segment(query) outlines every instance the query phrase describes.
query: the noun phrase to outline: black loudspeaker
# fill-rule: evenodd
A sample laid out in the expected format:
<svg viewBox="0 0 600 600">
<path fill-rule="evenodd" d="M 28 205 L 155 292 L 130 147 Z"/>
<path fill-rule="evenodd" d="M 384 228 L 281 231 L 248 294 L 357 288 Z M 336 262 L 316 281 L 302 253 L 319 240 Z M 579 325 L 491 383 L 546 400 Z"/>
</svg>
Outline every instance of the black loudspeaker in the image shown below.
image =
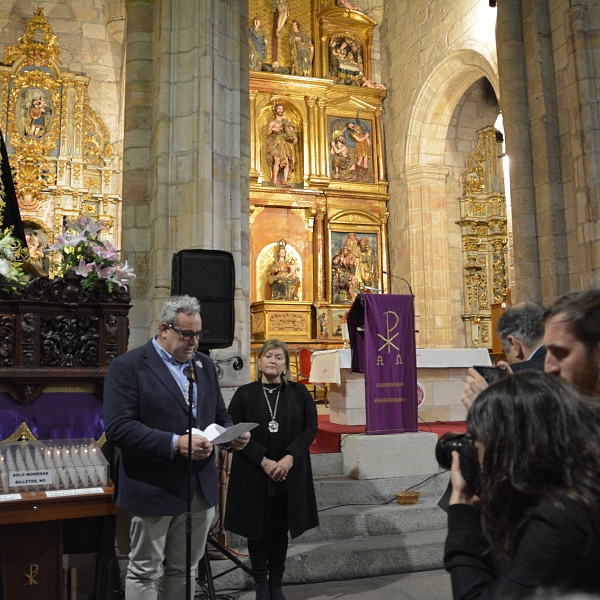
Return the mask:
<svg viewBox="0 0 600 600">
<path fill-rule="evenodd" d="M 225 251 L 193 249 L 179 251 L 173 258 L 171 294 L 176 295 L 191 295 L 201 302 L 201 313 L 204 336 L 199 341 L 199 348 L 204 349 L 226 348 L 232 345 L 234 337 L 235 310 L 234 305 L 235 275 L 234 259 L 232 254 Z"/>
</svg>

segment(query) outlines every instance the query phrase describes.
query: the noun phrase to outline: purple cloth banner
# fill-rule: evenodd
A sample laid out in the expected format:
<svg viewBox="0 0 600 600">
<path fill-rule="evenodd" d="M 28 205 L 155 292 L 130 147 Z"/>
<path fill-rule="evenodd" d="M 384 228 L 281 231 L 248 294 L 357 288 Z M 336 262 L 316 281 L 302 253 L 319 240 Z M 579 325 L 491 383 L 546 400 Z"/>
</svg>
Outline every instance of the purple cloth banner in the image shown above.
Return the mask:
<svg viewBox="0 0 600 600">
<path fill-rule="evenodd" d="M 55 393 L 42 393 L 37 399 L 30 403 L 19 403 L 10 394 L 0 393 L 0 442 L 13 434 L 24 421 L 37 440 L 92 438 L 97 440 L 101 437 L 104 429 L 102 406 L 102 401 L 92 393 L 76 392 L 59 392 Z"/>
<path fill-rule="evenodd" d="M 353 305 L 348 318 L 349 329 L 352 348 L 352 371 L 365 372 L 366 434 L 384 434 L 414 432 L 418 430 L 418 417 L 414 310 L 413 295 L 363 294 Z M 358 301 L 362 303 L 362 308 L 356 305 Z"/>
</svg>

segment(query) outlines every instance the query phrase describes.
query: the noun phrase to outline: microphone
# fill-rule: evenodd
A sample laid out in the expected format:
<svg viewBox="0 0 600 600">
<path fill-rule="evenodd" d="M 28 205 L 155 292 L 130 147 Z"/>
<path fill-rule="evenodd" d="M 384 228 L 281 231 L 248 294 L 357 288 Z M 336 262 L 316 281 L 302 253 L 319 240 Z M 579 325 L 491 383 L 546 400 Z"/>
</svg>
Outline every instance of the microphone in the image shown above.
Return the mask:
<svg viewBox="0 0 600 600">
<path fill-rule="evenodd" d="M 364 289 L 371 291 L 374 291 L 383 293 L 383 290 L 375 287 L 372 287 L 364 285 L 363 288 Z"/>
<path fill-rule="evenodd" d="M 402 281 L 406 283 L 412 296 L 415 297 L 410 284 L 407 279 L 394 275 L 391 274 L 385 271 L 382 271 L 383 274 L 388 275 L 388 276 Z"/>
<path fill-rule="evenodd" d="M 183 372 L 186 377 L 191 385 L 195 380 L 195 376 L 193 367 L 192 367 L 188 365 L 183 370 Z"/>
</svg>

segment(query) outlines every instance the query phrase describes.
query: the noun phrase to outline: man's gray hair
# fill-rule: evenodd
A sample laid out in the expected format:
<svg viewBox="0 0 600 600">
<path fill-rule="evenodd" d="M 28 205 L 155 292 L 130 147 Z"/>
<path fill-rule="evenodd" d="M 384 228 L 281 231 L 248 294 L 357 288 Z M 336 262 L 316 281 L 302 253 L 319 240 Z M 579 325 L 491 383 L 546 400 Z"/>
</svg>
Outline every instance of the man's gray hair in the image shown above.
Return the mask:
<svg viewBox="0 0 600 600">
<path fill-rule="evenodd" d="M 178 313 L 184 313 L 187 315 L 195 315 L 196 313 L 200 313 L 200 302 L 195 298 L 188 295 L 183 295 L 181 296 L 171 296 L 164 304 L 160 318 L 160 323 L 164 322 L 174 324 L 176 324 Z"/>
<path fill-rule="evenodd" d="M 511 345 L 507 337 L 511 335 L 518 339 L 528 348 L 534 348 L 540 344 L 544 335 L 543 317 L 546 310 L 542 305 L 530 303 L 525 304 L 508 309 L 503 313 L 498 321 L 497 328 L 497 333 L 505 353 L 509 353 Z"/>
</svg>

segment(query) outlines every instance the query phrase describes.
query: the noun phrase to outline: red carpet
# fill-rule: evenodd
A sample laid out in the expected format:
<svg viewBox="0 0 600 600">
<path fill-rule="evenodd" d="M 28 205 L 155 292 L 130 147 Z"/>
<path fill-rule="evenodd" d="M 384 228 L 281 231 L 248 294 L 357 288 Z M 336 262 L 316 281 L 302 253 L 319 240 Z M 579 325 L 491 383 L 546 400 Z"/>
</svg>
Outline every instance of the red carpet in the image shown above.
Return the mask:
<svg viewBox="0 0 600 600">
<path fill-rule="evenodd" d="M 365 426 L 349 426 L 330 423 L 329 415 L 319 415 L 319 426 L 317 436 L 310 448 L 310 454 L 317 454 L 340 452 L 340 441 L 342 436 L 350 434 L 365 433 Z M 466 428 L 463 421 L 457 422 L 447 422 L 419 423 L 419 430 L 422 431 L 436 433 L 439 437 L 448 431 L 465 432 Z"/>
</svg>

